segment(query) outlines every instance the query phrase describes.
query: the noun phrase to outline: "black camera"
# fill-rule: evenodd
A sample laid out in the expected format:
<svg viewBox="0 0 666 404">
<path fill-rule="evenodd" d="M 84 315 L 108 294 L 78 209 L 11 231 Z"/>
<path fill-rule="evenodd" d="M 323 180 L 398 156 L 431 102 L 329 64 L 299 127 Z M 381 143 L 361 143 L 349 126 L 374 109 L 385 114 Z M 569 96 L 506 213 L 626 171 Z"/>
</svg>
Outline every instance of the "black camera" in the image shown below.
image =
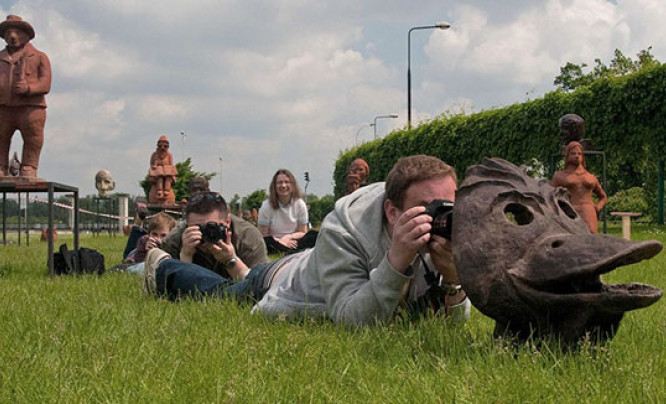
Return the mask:
<svg viewBox="0 0 666 404">
<path fill-rule="evenodd" d="M 454 206 L 453 202 L 446 200 L 433 200 L 427 207 L 425 213 L 426 214 L 432 217 L 431 228 L 430 234 L 440 236 L 449 240 L 451 239 L 452 223 L 453 225 L 452 215 Z"/>
<path fill-rule="evenodd" d="M 199 226 L 200 231 L 202 235 L 202 241 L 213 244 L 217 243 L 218 240 L 223 240 L 221 241 L 226 242 L 226 232 L 228 228 L 227 226 L 213 222 L 209 222 Z"/>
</svg>

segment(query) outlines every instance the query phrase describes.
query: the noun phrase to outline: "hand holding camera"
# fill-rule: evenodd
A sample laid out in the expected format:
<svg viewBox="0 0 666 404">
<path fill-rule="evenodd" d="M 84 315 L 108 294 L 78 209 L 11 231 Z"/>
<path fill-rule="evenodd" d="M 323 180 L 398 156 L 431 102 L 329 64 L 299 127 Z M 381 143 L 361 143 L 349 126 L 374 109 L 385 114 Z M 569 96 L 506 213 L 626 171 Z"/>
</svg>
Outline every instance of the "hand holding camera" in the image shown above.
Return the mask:
<svg viewBox="0 0 666 404">
<path fill-rule="evenodd" d="M 424 214 L 428 215 L 432 217 L 431 228 L 430 234 L 439 236 L 451 241 L 452 222 L 453 224 L 452 216 L 454 204 L 453 202 L 445 200 L 433 200 L 428 206 Z"/>
<path fill-rule="evenodd" d="M 234 259 L 236 255 L 234 246 L 232 244 L 229 236 L 231 231 L 227 226 L 221 223 L 211 222 L 206 223 L 198 226 L 201 235 L 200 242 L 197 248 L 214 256 L 216 260 L 225 264 Z"/>
<path fill-rule="evenodd" d="M 223 224 L 219 224 L 214 222 L 209 222 L 203 225 L 199 225 L 199 229 L 201 233 L 201 241 L 206 243 L 215 244 L 220 240 L 226 242 L 227 237 L 227 233 L 228 227 Z"/>
<path fill-rule="evenodd" d="M 431 258 L 436 270 L 441 274 L 444 282 L 452 284 L 459 284 L 459 280 L 455 266 L 450 242 L 453 222 L 452 215 L 454 204 L 453 202 L 444 200 L 434 200 L 429 205 L 424 213 L 432 217 L 431 228 L 431 239 L 428 246 L 430 252 Z"/>
</svg>

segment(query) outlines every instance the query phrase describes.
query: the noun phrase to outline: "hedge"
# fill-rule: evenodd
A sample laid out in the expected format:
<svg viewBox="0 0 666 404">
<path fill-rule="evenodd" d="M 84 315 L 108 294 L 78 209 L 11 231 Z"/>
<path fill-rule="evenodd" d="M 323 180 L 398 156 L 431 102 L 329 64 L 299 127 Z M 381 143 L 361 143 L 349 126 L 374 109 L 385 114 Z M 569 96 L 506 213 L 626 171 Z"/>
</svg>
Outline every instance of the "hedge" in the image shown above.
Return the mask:
<svg viewBox="0 0 666 404">
<path fill-rule="evenodd" d="M 606 151 L 607 175 L 606 192 L 611 195 L 620 190 L 636 186 L 644 187 L 652 202 L 656 199 L 657 179 L 657 162 L 663 162 L 666 143 L 666 64 L 625 76 L 600 79 L 571 93 L 555 91 L 546 94 L 543 98 L 468 115 L 442 116 L 415 127 L 394 131 L 387 136 L 342 152 L 335 164 L 334 177 L 336 198 L 344 193 L 344 178 L 351 160 L 361 157 L 369 163 L 371 170 L 368 182 L 383 181 L 389 171 L 399 157 L 416 154 L 434 155 L 455 166 L 461 180 L 467 167 L 479 163 L 483 157 L 501 157 L 515 164 L 531 163 L 548 167 L 554 155 L 558 161 L 561 150 L 558 121 L 561 116 L 568 113 L 580 114 L 586 121 L 586 138 L 591 139 L 594 149 Z M 587 161 L 591 172 L 601 176 L 601 160 L 590 156 Z M 656 202 L 652 208 L 656 211 Z"/>
</svg>

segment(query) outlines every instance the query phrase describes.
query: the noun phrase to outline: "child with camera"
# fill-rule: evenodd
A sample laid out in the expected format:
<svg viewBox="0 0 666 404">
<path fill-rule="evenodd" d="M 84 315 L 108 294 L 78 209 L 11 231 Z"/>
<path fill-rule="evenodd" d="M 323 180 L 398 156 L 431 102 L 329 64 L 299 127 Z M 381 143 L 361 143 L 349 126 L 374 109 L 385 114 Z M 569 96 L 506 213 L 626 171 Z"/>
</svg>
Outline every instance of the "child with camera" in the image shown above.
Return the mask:
<svg viewBox="0 0 666 404">
<path fill-rule="evenodd" d="M 162 239 L 167 236 L 170 231 L 175 227 L 176 223 L 175 219 L 163 212 L 159 212 L 149 218 L 148 229 L 148 233 L 139 238 L 137 242 L 136 247 L 123 261 L 123 263 L 132 264 L 140 263 L 144 262 L 147 251 L 158 246 Z"/>
</svg>

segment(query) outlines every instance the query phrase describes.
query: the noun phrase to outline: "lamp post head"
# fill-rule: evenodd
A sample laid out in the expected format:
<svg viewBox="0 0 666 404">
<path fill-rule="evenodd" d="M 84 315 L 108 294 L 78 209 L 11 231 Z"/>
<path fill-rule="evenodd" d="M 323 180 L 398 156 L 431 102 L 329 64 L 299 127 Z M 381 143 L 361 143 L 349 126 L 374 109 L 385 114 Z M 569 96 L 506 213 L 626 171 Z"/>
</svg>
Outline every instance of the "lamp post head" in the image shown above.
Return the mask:
<svg viewBox="0 0 666 404">
<path fill-rule="evenodd" d="M 436 27 L 443 30 L 449 29 L 451 26 L 449 23 L 445 22 L 438 22 L 435 24 L 435 28 Z"/>
<path fill-rule="evenodd" d="M 399 117 L 398 114 L 391 114 L 387 116 L 390 118 L 397 118 Z"/>
</svg>

